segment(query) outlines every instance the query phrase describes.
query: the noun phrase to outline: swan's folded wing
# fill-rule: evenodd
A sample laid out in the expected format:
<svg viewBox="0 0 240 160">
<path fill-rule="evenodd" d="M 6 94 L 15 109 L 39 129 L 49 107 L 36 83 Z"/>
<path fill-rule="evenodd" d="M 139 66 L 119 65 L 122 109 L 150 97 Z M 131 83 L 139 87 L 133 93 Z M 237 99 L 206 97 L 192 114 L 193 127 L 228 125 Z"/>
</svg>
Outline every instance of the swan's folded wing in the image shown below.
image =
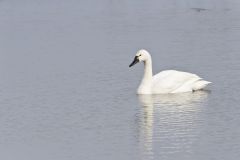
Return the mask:
<svg viewBox="0 0 240 160">
<path fill-rule="evenodd" d="M 168 93 L 187 92 L 192 90 L 192 83 L 196 81 L 201 79 L 200 77 L 194 74 L 172 70 L 166 70 L 168 71 L 163 71 L 159 73 L 153 77 L 153 83 L 152 90 L 154 94 L 167 93 Z"/>
</svg>

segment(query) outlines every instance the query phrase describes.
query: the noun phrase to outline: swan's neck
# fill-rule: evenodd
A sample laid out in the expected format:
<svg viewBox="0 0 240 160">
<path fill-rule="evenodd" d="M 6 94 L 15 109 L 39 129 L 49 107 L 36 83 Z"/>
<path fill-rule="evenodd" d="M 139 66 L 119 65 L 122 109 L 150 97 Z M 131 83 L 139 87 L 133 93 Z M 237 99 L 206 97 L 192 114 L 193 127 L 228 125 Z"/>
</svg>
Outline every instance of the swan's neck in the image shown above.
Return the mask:
<svg viewBox="0 0 240 160">
<path fill-rule="evenodd" d="M 144 61 L 144 74 L 140 85 L 137 92 L 139 93 L 137 94 L 151 94 L 152 80 L 152 62 L 150 57 L 148 60 Z"/>
<path fill-rule="evenodd" d="M 151 94 L 152 90 L 151 92 L 152 84 L 152 61 L 153 60 L 149 59 L 145 61 L 144 62 L 144 72 L 141 84 L 140 85 L 138 88 L 138 94 Z"/>
<path fill-rule="evenodd" d="M 144 61 L 144 73 L 142 81 L 142 83 L 151 83 L 152 77 L 152 63 L 151 59 L 147 59 L 149 60 Z"/>
</svg>

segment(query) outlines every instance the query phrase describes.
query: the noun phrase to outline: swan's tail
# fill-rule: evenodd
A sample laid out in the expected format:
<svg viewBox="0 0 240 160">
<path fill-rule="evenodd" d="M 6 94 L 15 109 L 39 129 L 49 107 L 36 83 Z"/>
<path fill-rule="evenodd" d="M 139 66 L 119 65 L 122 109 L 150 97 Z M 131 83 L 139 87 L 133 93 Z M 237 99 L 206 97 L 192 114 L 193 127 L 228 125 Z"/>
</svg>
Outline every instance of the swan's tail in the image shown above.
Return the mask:
<svg viewBox="0 0 240 160">
<path fill-rule="evenodd" d="M 198 80 L 200 81 L 195 82 L 193 87 L 193 91 L 200 90 L 204 88 L 209 84 L 213 82 L 211 82 L 203 80 Z"/>
</svg>

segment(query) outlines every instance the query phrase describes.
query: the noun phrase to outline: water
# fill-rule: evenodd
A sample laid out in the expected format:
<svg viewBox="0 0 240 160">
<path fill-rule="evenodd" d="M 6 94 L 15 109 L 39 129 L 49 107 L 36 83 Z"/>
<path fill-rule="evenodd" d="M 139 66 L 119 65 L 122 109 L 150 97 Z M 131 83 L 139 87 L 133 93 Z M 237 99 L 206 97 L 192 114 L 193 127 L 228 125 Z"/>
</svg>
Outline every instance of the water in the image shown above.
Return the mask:
<svg viewBox="0 0 240 160">
<path fill-rule="evenodd" d="M 33 1 L 1 0 L 0 5 L 0 53 L 1 57 L 0 70 L 0 146 L 1 150 L 0 159 L 11 160 L 33 159 L 58 160 L 100 159 L 131 160 L 154 160 L 158 159 L 167 160 L 177 159 L 188 160 L 214 159 L 219 160 L 236 160 L 240 155 L 240 111 L 239 107 L 240 57 L 240 3 L 236 0 L 184 0 L 180 2 L 176 0 L 146 1 L 116 1 L 112 0 L 90 1 L 37 0 Z M 135 94 L 143 72 L 143 66 L 139 64 L 129 69 L 128 65 L 132 60 L 137 50 L 142 48 L 149 50 L 153 58 L 153 69 L 155 73 L 165 69 L 176 69 L 196 73 L 213 83 L 209 91 L 173 95 L 139 96 Z"/>
</svg>

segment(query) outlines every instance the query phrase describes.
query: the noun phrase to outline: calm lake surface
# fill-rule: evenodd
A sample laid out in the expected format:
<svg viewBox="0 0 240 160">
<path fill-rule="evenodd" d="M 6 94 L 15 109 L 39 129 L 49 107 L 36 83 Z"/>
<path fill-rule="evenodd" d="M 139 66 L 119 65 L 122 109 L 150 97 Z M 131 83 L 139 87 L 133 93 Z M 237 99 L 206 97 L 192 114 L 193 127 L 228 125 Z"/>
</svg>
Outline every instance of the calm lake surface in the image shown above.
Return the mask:
<svg viewBox="0 0 240 160">
<path fill-rule="evenodd" d="M 73 0 L 34 0 L 1 0 L 0 5 L 0 132 L 0 159 L 5 160 L 156 160 L 235 160 L 240 158 L 240 71 L 240 2 L 236 0 L 163 0 L 146 1 L 142 0 L 100 0 L 81 1 Z M 143 47 L 152 53 L 154 73 L 168 69 L 175 69 L 195 73 L 207 80 L 213 82 L 208 91 L 204 91 L 192 93 L 146 96 L 136 96 L 136 90 L 143 74 L 143 64 L 138 64 L 131 68 L 127 68 L 136 52 Z"/>
</svg>

